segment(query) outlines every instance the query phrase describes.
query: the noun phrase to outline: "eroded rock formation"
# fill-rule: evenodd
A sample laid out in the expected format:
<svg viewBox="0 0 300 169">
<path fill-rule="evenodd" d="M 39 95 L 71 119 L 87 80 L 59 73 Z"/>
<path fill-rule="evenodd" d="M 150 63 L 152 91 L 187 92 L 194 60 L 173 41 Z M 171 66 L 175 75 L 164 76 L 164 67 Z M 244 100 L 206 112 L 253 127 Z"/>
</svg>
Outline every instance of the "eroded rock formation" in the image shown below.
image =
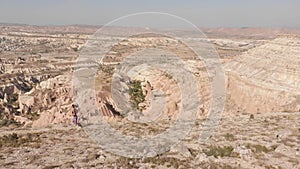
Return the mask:
<svg viewBox="0 0 300 169">
<path fill-rule="evenodd" d="M 233 112 L 247 112 L 251 113 L 262 112 L 291 111 L 299 111 L 300 107 L 299 97 L 300 85 L 300 39 L 297 37 L 281 37 L 248 51 L 225 64 L 225 68 L 228 73 L 228 97 L 230 104 L 226 107 L 229 109 L 234 109 Z"/>
</svg>

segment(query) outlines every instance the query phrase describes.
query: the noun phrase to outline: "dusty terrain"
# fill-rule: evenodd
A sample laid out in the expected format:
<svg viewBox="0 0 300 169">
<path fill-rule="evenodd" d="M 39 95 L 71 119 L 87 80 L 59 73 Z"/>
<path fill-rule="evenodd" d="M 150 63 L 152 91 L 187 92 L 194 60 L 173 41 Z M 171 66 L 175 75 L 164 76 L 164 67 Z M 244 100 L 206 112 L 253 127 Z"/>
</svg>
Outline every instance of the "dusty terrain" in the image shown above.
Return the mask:
<svg viewBox="0 0 300 169">
<path fill-rule="evenodd" d="M 157 99 L 155 92 L 158 88 L 167 95 L 166 108 L 160 119 L 152 123 L 134 123 L 130 122 L 136 116 L 119 113 L 119 109 L 111 97 L 111 86 L 112 76 L 119 62 L 131 52 L 140 50 L 147 47 L 166 49 L 183 57 L 190 67 L 189 71 L 195 75 L 202 100 L 194 128 L 184 140 L 165 153 L 149 158 L 134 159 L 118 156 L 105 151 L 90 139 L 83 129 L 72 124 L 72 112 L 73 97 L 78 91 L 72 87 L 72 77 L 76 62 L 82 48 L 91 34 L 99 28 L 88 26 L 56 26 L 0 25 L 0 163 L 2 168 L 183 168 L 300 168 L 300 68 L 300 30 L 242 28 L 240 29 L 203 29 L 220 56 L 226 75 L 226 103 L 220 124 L 210 138 L 204 143 L 199 144 L 198 139 L 205 119 L 211 105 L 211 95 L 209 77 L 202 62 L 195 60 L 193 53 L 185 48 L 184 44 L 166 37 L 159 37 L 152 35 L 132 37 L 115 45 L 107 55 L 101 64 L 95 80 L 97 101 L 100 117 L 105 119 L 112 127 L 118 130 L 123 134 L 138 137 L 144 137 L 161 133 L 172 125 L 177 116 L 180 105 L 180 92 L 175 80 L 168 74 L 163 71 L 143 69 L 136 78 L 141 84 L 137 83 L 132 87 L 131 100 L 137 109 L 141 109 L 145 117 L 151 117 L 151 101 Z M 119 37 L 108 36 L 106 40 L 117 41 Z M 120 29 L 112 28 L 112 34 Z M 153 111 L 159 111 L 156 105 Z M 123 30 L 124 34 L 130 30 Z"/>
<path fill-rule="evenodd" d="M 23 137 L 31 133 L 34 141 L 17 144 L 12 141 L 1 148 L 1 156 L 0 161 L 3 168 L 53 168 L 57 167 L 64 168 L 155 168 L 258 168 L 299 168 L 300 147 L 299 146 L 300 136 L 299 113 L 270 113 L 266 114 L 256 114 L 252 120 L 249 115 L 224 116 L 220 125 L 209 141 L 201 145 L 197 141 L 201 129 L 196 127 L 190 135 L 179 144 L 169 151 L 157 157 L 140 159 L 133 159 L 117 156 L 103 151 L 97 144 L 93 143 L 85 133 L 80 129 L 76 127 L 59 125 L 50 126 L 46 128 L 36 129 L 29 128 L 25 129 L 20 129 L 13 131 L 19 137 Z M 125 133 L 136 132 L 139 127 L 125 126 L 121 128 Z M 1 129 L 1 136 L 11 134 L 11 131 Z M 219 147 L 228 147 L 229 150 L 222 150 L 214 152 Z M 197 123 L 201 123 L 200 119 Z M 151 128 L 151 126 L 146 127 Z"/>
</svg>

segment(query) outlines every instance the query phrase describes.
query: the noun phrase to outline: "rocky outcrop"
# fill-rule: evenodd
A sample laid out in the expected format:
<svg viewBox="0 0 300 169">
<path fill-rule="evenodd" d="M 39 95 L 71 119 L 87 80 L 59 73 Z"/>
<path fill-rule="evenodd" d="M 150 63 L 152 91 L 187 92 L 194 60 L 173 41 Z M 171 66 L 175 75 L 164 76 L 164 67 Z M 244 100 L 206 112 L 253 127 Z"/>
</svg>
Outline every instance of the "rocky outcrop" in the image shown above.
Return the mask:
<svg viewBox="0 0 300 169">
<path fill-rule="evenodd" d="M 25 95 L 20 95 L 18 100 L 19 104 L 19 108 L 21 109 L 19 109 L 22 114 L 26 114 L 30 113 L 31 109 L 34 105 L 35 101 L 35 98 L 33 96 Z"/>
<path fill-rule="evenodd" d="M 72 122 L 72 117 L 70 112 L 63 112 L 62 107 L 58 106 L 54 107 L 53 107 L 41 113 L 40 114 L 40 118 L 35 121 L 33 121 L 32 126 L 33 127 L 43 127 L 47 126 L 51 124 L 58 124 L 62 123 L 69 124 Z"/>
<path fill-rule="evenodd" d="M 239 111 L 243 110 L 250 113 L 263 112 L 286 111 L 300 111 L 300 103 L 298 99 L 300 92 L 300 71 L 299 67 L 300 63 L 300 39 L 296 37 L 282 37 L 271 41 L 259 47 L 252 49 L 224 65 L 228 73 L 228 99 L 230 99 L 228 107 L 236 107 L 240 110 L 231 110 L 234 111 Z"/>
<path fill-rule="evenodd" d="M 65 76 L 58 76 L 54 78 L 51 78 L 43 82 L 38 85 L 30 92 L 23 94 L 19 95 L 19 105 L 20 109 L 19 110 L 21 114 L 26 116 L 35 115 L 39 116 L 37 120 L 32 122 L 32 126 L 38 127 L 39 126 L 46 126 L 50 124 L 63 123 L 71 123 L 71 108 L 72 100 L 71 79 L 71 75 Z"/>
<path fill-rule="evenodd" d="M 15 85 L 12 84 L 8 85 L 0 86 L 0 99 L 4 99 L 4 95 L 6 94 L 7 95 L 12 95 L 14 93 L 18 93 L 20 91 Z"/>
</svg>

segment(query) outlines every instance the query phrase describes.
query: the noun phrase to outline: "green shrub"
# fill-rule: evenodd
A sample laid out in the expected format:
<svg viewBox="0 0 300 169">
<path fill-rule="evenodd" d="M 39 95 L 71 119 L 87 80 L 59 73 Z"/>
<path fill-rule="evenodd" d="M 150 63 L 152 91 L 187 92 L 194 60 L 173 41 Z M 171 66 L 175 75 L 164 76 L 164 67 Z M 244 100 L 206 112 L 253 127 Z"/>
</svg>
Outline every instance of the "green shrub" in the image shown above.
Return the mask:
<svg viewBox="0 0 300 169">
<path fill-rule="evenodd" d="M 220 156 L 221 157 L 230 156 L 234 148 L 231 146 L 226 146 L 224 147 L 210 147 L 209 150 L 204 150 L 203 152 L 208 156 L 214 156 L 216 158 Z"/>
<path fill-rule="evenodd" d="M 145 94 L 144 96 L 141 83 L 142 82 L 138 80 L 134 80 L 130 82 L 129 90 L 130 98 L 131 103 L 134 109 L 142 111 L 144 109 L 141 107 L 139 107 L 139 104 L 145 101 Z"/>
</svg>

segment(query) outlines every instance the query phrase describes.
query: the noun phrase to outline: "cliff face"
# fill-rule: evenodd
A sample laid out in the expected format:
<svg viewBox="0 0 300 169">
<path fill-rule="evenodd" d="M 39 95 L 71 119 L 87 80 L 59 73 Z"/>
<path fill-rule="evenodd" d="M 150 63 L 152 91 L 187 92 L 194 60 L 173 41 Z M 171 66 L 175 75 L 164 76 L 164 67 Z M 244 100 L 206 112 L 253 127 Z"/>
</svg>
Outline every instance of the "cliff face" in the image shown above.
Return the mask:
<svg viewBox="0 0 300 169">
<path fill-rule="evenodd" d="M 12 28 L 8 30 L 0 29 L 0 109 L 3 114 L 11 116 L 18 113 L 25 117 L 29 112 L 41 114 L 39 122 L 35 122 L 36 126 L 65 122 L 71 122 L 70 116 L 73 93 L 71 86 L 71 76 L 80 50 L 88 38 L 88 34 L 67 31 L 48 33 L 38 30 L 25 32 Z M 282 37 L 272 40 L 268 38 L 248 38 L 242 37 L 232 38 L 216 36 L 212 39 L 208 39 L 215 47 L 223 61 L 227 77 L 227 96 L 226 113 L 246 113 L 288 111 L 299 111 L 300 89 L 300 37 Z M 114 72 L 116 64 L 133 53 L 139 52 L 146 48 L 154 48 L 169 51 L 179 56 L 187 63 L 191 73 L 195 75 L 201 99 L 199 114 L 201 116 L 207 113 L 211 104 L 211 87 L 205 65 L 201 61 L 195 60 L 195 53 L 178 39 L 152 34 L 145 34 L 127 38 L 119 42 L 120 37 L 102 39 L 116 42 L 107 54 L 98 72 L 96 83 L 101 87 L 96 87 L 99 111 L 104 117 L 113 118 L 118 116 L 118 109 L 111 97 L 111 77 Z M 164 113 L 164 117 L 176 116 L 181 98 L 177 82 L 161 71 L 144 71 L 139 80 L 149 81 L 153 89 L 162 89 L 167 95 L 167 106 Z M 146 106 L 150 104 L 151 100 L 156 100 L 148 93 Z M 187 39 L 189 41 L 200 39 Z M 99 74 L 109 74 L 104 76 Z"/>
<path fill-rule="evenodd" d="M 225 64 L 225 68 L 228 75 L 228 102 L 227 109 L 235 112 L 243 110 L 250 113 L 261 112 L 288 111 L 299 111 L 300 107 L 299 97 L 300 93 L 300 39 L 296 37 L 280 37 L 269 42 L 261 46 L 248 51 Z M 237 108 L 233 110 L 234 104 Z"/>
</svg>

